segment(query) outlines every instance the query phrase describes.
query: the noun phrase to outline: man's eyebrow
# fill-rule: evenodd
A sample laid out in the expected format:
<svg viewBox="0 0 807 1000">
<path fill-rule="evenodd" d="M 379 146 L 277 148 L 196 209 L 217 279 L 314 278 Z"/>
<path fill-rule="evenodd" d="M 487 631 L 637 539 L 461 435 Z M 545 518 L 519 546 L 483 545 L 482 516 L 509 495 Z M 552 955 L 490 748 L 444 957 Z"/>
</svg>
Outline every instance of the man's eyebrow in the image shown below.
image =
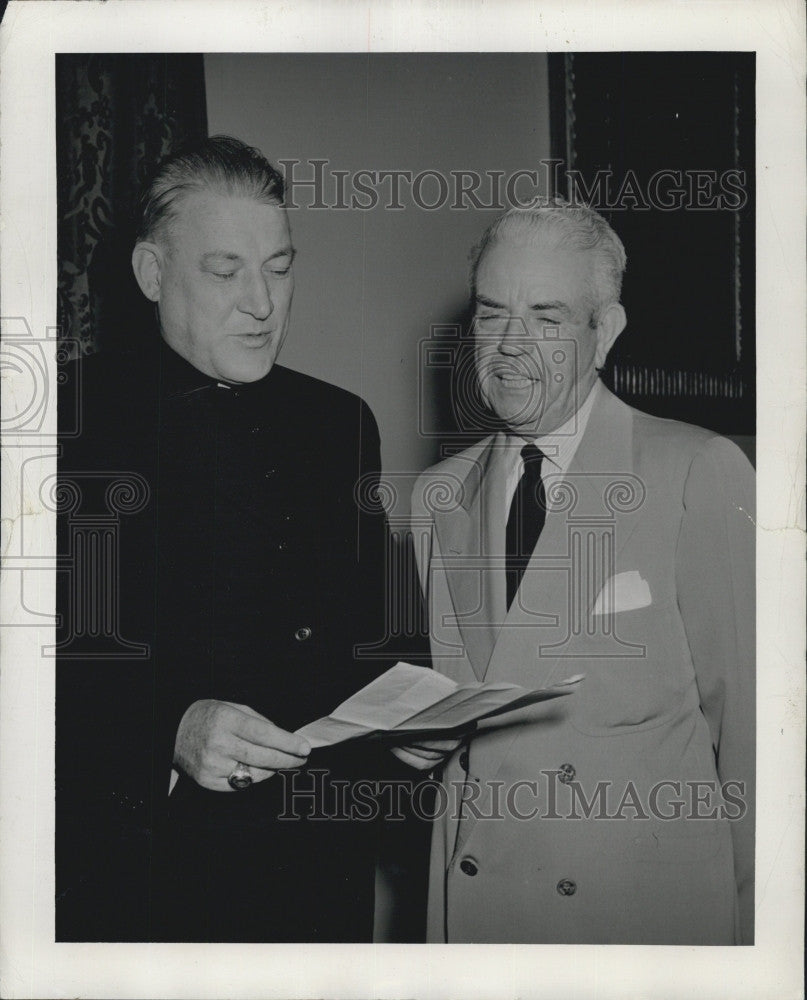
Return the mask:
<svg viewBox="0 0 807 1000">
<path fill-rule="evenodd" d="M 216 250 L 205 253 L 201 258 L 203 263 L 207 263 L 214 260 L 241 261 L 241 256 L 231 251 L 220 250 Z"/>
<path fill-rule="evenodd" d="M 207 263 L 218 260 L 224 260 L 238 262 L 242 260 L 241 256 L 233 251 L 221 250 L 206 252 L 201 258 L 203 263 Z M 296 251 L 290 246 L 286 246 L 278 250 L 268 257 L 267 261 L 275 260 L 280 257 L 289 257 L 294 258 Z"/>
<path fill-rule="evenodd" d="M 534 312 L 555 311 L 559 311 L 568 314 L 570 311 L 569 307 L 566 303 L 556 300 L 548 301 L 549 302 L 531 304 L 530 310 Z"/>
<path fill-rule="evenodd" d="M 504 309 L 507 307 L 502 304 L 488 298 L 482 295 L 476 294 L 475 297 L 475 302 L 480 305 L 495 309 Z"/>
<path fill-rule="evenodd" d="M 533 304 L 529 307 L 531 312 L 559 311 L 566 314 L 570 313 L 569 305 L 559 300 L 552 301 L 542 302 Z M 508 307 L 491 299 L 483 295 L 477 294 L 475 300 L 477 304 L 490 308 L 503 310 Z"/>
</svg>

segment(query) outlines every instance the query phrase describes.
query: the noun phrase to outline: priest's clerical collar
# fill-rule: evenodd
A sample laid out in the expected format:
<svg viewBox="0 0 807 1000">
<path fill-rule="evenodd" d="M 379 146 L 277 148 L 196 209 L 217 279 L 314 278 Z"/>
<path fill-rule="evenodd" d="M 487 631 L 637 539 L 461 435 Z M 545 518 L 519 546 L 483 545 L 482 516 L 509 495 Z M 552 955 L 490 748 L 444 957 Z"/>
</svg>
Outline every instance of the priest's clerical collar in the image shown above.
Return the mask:
<svg viewBox="0 0 807 1000">
<path fill-rule="evenodd" d="M 221 391 L 233 391 L 239 396 L 244 390 L 249 391 L 264 382 L 271 372 L 256 382 L 242 383 L 233 383 L 210 376 L 200 371 L 168 345 L 164 339 L 160 338 L 159 359 L 160 379 L 164 396 L 171 399 L 189 398 L 213 389 Z"/>
</svg>

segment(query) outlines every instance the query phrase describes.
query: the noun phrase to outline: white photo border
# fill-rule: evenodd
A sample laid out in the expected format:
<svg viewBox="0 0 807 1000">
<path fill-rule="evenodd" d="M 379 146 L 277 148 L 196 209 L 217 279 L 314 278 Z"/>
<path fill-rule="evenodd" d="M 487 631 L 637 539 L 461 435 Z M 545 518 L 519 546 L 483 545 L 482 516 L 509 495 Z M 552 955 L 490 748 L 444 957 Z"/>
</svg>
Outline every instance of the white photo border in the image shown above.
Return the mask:
<svg viewBox="0 0 807 1000">
<path fill-rule="evenodd" d="M 804 794 L 804 670 L 805 156 L 805 13 L 798 0 L 701 0 L 697 2 L 558 0 L 494 2 L 479 0 L 427 0 L 282 4 L 249 0 L 53 0 L 11 1 L 0 28 L 0 263 L 3 334 L 9 317 L 25 317 L 35 337 L 56 327 L 55 52 L 466 51 L 744 50 L 757 52 L 757 288 L 758 658 L 757 927 L 754 947 L 728 948 L 603 946 L 74 944 L 53 942 L 53 736 L 54 661 L 41 659 L 38 650 L 53 639 L 48 627 L 13 627 L 23 574 L 3 574 L 2 676 L 0 683 L 0 915 L 2 992 L 5 997 L 450 997 L 614 997 L 786 998 L 802 995 Z M 3 556 L 13 568 L 23 529 L 38 540 L 25 554 L 47 568 L 55 547 L 55 519 L 26 480 L 23 464 L 31 449 L 3 448 Z M 37 469 L 55 471 L 55 421 L 43 431 Z M 53 572 L 36 573 L 36 607 L 54 603 Z M 18 372 L 3 370 L 3 410 L 24 386 Z M 55 352 L 48 358 L 50 385 L 55 387 Z"/>
</svg>

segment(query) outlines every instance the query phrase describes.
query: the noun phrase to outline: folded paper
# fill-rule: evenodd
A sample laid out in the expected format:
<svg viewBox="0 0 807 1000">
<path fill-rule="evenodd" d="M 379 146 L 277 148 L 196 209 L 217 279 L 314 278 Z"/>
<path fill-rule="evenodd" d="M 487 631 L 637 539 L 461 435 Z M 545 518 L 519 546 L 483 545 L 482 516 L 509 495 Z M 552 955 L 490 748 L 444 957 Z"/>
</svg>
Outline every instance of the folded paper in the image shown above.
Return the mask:
<svg viewBox="0 0 807 1000">
<path fill-rule="evenodd" d="M 380 734 L 401 734 L 402 741 L 426 732 L 433 736 L 546 700 L 571 694 L 583 678 L 577 675 L 550 687 L 532 690 L 504 682 L 459 684 L 435 671 L 399 662 L 337 707 L 329 715 L 304 726 L 296 732 L 307 739 L 313 748 L 331 745 L 359 737 Z"/>
</svg>

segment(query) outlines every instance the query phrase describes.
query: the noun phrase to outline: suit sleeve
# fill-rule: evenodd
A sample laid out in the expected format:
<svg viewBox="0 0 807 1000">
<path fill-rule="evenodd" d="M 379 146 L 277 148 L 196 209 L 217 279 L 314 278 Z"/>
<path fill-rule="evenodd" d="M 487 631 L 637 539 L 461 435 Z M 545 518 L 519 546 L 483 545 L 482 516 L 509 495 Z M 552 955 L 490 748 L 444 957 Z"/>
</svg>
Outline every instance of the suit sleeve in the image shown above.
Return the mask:
<svg viewBox="0 0 807 1000">
<path fill-rule="evenodd" d="M 414 559 L 420 586 L 422 612 L 428 628 L 430 566 L 432 557 L 434 524 L 425 500 L 429 482 L 424 474 L 417 479 L 413 492 L 411 502 L 410 536 L 414 554 Z"/>
<path fill-rule="evenodd" d="M 739 904 L 742 943 L 753 943 L 754 921 L 755 650 L 755 521 L 753 469 L 739 449 L 725 438 L 713 438 L 697 453 L 689 469 L 684 492 L 684 512 L 677 550 L 676 571 L 678 600 L 694 665 L 702 710 L 709 726 L 721 783 L 742 781 L 747 812 L 731 823 Z"/>
<path fill-rule="evenodd" d="M 360 423 L 358 485 L 356 492 L 358 509 L 358 581 L 362 589 L 361 604 L 365 611 L 363 632 L 365 641 L 376 645 L 376 655 L 368 665 L 367 682 L 391 665 L 385 642 L 388 630 L 387 571 L 390 540 L 386 514 L 378 490 L 382 470 L 379 432 L 375 418 L 369 406 L 363 400 L 360 405 Z"/>
</svg>

